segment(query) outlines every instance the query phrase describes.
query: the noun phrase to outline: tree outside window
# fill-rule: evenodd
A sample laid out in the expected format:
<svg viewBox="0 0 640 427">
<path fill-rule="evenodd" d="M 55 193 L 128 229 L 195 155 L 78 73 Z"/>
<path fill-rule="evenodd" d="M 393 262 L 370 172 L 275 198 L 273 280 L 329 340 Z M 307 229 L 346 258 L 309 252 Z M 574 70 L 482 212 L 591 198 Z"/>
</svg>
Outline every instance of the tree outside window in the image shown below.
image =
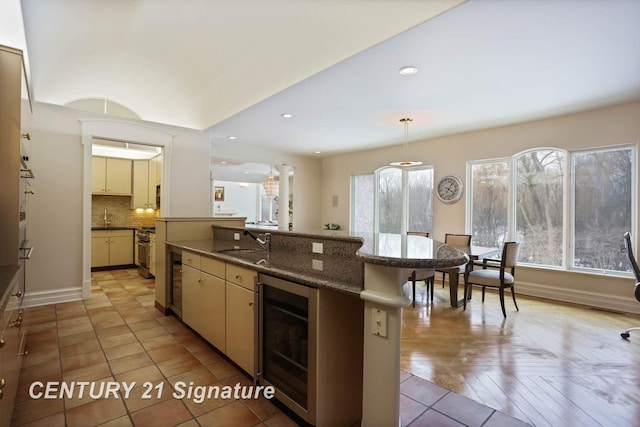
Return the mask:
<svg viewBox="0 0 640 427">
<path fill-rule="evenodd" d="M 600 270 L 631 271 L 623 247 L 623 234 L 631 229 L 632 224 L 633 188 L 633 151 L 630 147 L 621 149 L 603 150 L 577 153 L 573 154 L 574 196 L 574 213 L 573 266 Z"/>
<path fill-rule="evenodd" d="M 569 153 L 572 168 L 570 176 L 566 176 L 567 153 L 561 150 L 539 149 L 516 155 L 511 159 L 492 160 L 470 163 L 471 184 L 469 190 L 471 203 L 467 206 L 473 245 L 499 247 L 508 239 L 521 240 L 520 262 L 547 266 L 606 271 L 631 271 L 624 250 L 623 234 L 632 230 L 634 195 L 635 154 L 632 146 Z M 569 254 L 565 252 L 566 242 L 571 242 Z M 512 225 L 508 222 L 512 211 L 514 220 Z M 572 194 L 568 204 L 564 194 Z M 513 178 L 513 190 L 508 186 Z M 565 185 L 569 185 L 570 193 L 565 190 Z M 568 211 L 573 215 L 567 220 Z"/>
<path fill-rule="evenodd" d="M 564 201 L 565 153 L 558 150 L 536 150 L 517 156 L 515 160 L 516 168 L 516 221 L 517 239 L 521 241 L 520 261 L 529 263 L 554 266 L 563 266 L 563 236 Z"/>
</svg>

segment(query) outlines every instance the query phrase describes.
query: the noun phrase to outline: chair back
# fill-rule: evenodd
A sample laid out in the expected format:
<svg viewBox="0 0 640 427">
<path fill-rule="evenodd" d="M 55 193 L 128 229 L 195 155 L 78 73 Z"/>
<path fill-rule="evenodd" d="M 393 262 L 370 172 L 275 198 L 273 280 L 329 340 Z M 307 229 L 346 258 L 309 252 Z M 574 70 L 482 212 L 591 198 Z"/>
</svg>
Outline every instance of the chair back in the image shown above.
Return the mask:
<svg viewBox="0 0 640 427">
<path fill-rule="evenodd" d="M 426 237 L 428 238 L 429 237 L 429 233 L 427 232 L 409 231 L 407 231 L 407 235 L 412 235 Z"/>
<path fill-rule="evenodd" d="M 636 278 L 636 282 L 640 282 L 640 269 L 638 265 L 634 256 L 631 241 L 631 235 L 628 231 L 624 235 L 625 245 L 628 258 L 631 265 Z"/>
<path fill-rule="evenodd" d="M 502 258 L 502 266 L 508 268 L 512 268 L 516 266 L 518 261 L 520 246 L 520 242 L 512 241 L 514 242 L 505 242 L 503 247 Z"/>
<path fill-rule="evenodd" d="M 445 239 L 444 243 L 448 244 L 453 246 L 466 247 L 470 246 L 472 236 L 464 234 L 445 234 Z"/>
</svg>

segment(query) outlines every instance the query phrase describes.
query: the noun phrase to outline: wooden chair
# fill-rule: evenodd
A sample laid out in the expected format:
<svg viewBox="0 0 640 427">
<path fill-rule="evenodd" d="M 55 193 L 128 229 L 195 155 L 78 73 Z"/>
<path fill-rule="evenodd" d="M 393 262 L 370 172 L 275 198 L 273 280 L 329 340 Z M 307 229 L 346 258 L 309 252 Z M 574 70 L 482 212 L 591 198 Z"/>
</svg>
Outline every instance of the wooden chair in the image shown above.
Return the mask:
<svg viewBox="0 0 640 427">
<path fill-rule="evenodd" d="M 466 311 L 467 300 L 470 296 L 471 286 L 482 286 L 482 302 L 484 302 L 486 287 L 498 288 L 499 292 L 501 306 L 504 317 L 507 318 L 504 303 L 504 290 L 510 287 L 515 307 L 519 311 L 516 300 L 515 293 L 515 268 L 517 264 L 520 246 L 520 242 L 505 242 L 503 248 L 501 258 L 497 260 L 493 259 L 483 259 L 483 269 L 479 270 L 465 271 L 464 301 L 463 306 Z M 495 268 L 492 270 L 487 268 Z"/>
<path fill-rule="evenodd" d="M 426 292 L 425 301 L 428 301 L 429 297 L 429 293 L 431 293 L 431 302 L 433 302 L 434 287 L 435 271 L 434 269 L 416 269 L 410 274 L 412 275 L 407 279 L 412 282 L 412 289 L 413 307 L 415 307 L 416 293 L 416 281 L 424 280 L 426 285 Z M 429 237 L 429 232 L 415 232 L 409 231 L 406 235 L 412 235 L 416 236 Z"/>
<path fill-rule="evenodd" d="M 636 279 L 635 290 L 635 297 L 640 303 L 640 268 L 639 268 L 633 253 L 631 241 L 631 235 L 628 231 L 624 235 L 625 245 L 628 258 L 633 270 Z M 630 335 L 630 331 L 635 330 L 640 330 L 640 327 L 633 327 L 628 329 L 621 333 L 621 338 L 628 339 Z"/>
<path fill-rule="evenodd" d="M 444 243 L 454 246 L 459 247 L 469 247 L 470 245 L 472 236 L 464 234 L 445 234 L 445 238 Z M 442 286 L 444 289 L 445 276 L 449 273 L 450 269 L 436 269 L 436 272 L 442 273 Z M 464 266 L 458 266 L 458 274 L 464 274 L 466 267 Z"/>
</svg>

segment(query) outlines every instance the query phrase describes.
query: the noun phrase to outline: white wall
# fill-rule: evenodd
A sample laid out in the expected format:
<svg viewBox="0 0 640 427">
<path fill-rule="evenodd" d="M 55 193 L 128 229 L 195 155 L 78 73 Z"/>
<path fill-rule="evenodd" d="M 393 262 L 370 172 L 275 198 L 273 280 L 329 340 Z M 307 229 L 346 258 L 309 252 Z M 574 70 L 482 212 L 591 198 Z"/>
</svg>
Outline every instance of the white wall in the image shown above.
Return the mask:
<svg viewBox="0 0 640 427">
<path fill-rule="evenodd" d="M 443 175 L 457 175 L 466 182 L 466 161 L 510 156 L 527 149 L 538 147 L 554 147 L 570 150 L 620 144 L 638 144 L 640 140 L 640 103 L 636 102 L 543 120 L 432 139 L 410 144 L 409 150 L 412 160 L 421 160 L 427 165 L 433 165 L 436 183 Z M 632 279 L 618 277 L 520 267 L 518 273 L 520 292 L 595 305 L 626 311 L 640 312 L 640 306 L 632 296 Z M 335 156 L 324 159 L 322 166 L 322 223 L 334 222 L 349 227 L 350 176 L 357 174 L 369 173 L 401 157 L 402 147 L 396 146 Z M 465 231 L 465 197 L 459 203 L 446 205 L 436 200 L 434 207 L 434 237 L 443 241 L 445 233 L 461 233 Z M 332 207 L 331 201 L 334 194 L 340 199 L 337 207 Z M 640 191 L 640 183 L 636 183 L 636 188 Z"/>
<path fill-rule="evenodd" d="M 30 199 L 29 214 L 27 223 L 30 242 L 35 248 L 32 258 L 28 266 L 28 304 L 39 304 L 78 298 L 82 287 L 83 183 L 83 150 L 80 120 L 90 118 L 111 119 L 106 116 L 46 104 L 34 103 L 32 115 L 23 107 L 23 132 L 31 132 L 30 159 L 35 176 L 33 184 L 35 193 Z M 209 212 L 209 148 L 208 139 L 202 132 L 140 121 L 136 123 L 174 135 L 172 153 L 165 158 L 171 170 L 169 186 L 169 208 L 172 216 L 207 216 Z"/>
<path fill-rule="evenodd" d="M 317 158 L 291 155 L 259 147 L 249 147 L 232 143 L 220 144 L 212 143 L 211 148 L 212 156 L 244 162 L 254 162 L 274 165 L 281 164 L 286 164 L 293 167 L 293 185 L 290 191 L 293 195 L 294 205 L 293 219 L 294 229 L 299 230 L 320 230 L 324 224 L 321 220 L 321 207 L 323 202 L 320 197 L 322 185 L 322 161 Z"/>
<path fill-rule="evenodd" d="M 214 202 L 214 217 L 219 205 L 221 211 L 235 211 L 234 216 L 241 217 L 246 217 L 248 221 L 257 221 L 259 212 L 258 205 L 260 190 L 260 184 L 254 183 L 247 183 L 242 186 L 237 182 L 214 180 L 214 186 L 223 186 L 225 190 L 224 197 L 224 201 L 220 201 Z"/>
</svg>

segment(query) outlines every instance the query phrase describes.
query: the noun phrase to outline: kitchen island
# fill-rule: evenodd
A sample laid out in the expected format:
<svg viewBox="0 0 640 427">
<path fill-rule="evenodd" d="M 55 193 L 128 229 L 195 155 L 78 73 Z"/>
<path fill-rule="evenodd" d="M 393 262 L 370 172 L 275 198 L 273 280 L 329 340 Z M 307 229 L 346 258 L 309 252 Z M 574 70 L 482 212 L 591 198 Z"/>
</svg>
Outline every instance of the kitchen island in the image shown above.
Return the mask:
<svg viewBox="0 0 640 427">
<path fill-rule="evenodd" d="M 321 315 L 317 316 L 315 345 L 309 345 L 309 352 L 317 351 L 317 359 L 309 364 L 309 370 L 320 374 L 312 376 L 310 397 L 312 416 L 306 420 L 316 425 L 342 425 L 346 419 L 350 424 L 353 418 L 343 418 L 336 424 L 336 419 L 328 416 L 349 407 L 351 416 L 357 408 L 356 421 L 369 426 L 399 425 L 399 369 L 401 309 L 411 303 L 404 286 L 411 270 L 418 268 L 447 268 L 465 264 L 469 258 L 464 252 L 440 242 L 425 237 L 390 234 L 350 235 L 345 233 L 323 232 L 302 233 L 293 231 L 272 231 L 271 236 L 271 249 L 269 253 L 253 239 L 243 234 L 244 228 L 213 226 L 213 239 L 170 240 L 165 242 L 167 247 L 180 249 L 225 263 L 228 272 L 230 267 L 248 268 L 257 273 L 257 283 L 267 276 L 295 282 L 299 286 L 312 289 L 312 294 L 317 293 Z M 340 331 L 341 345 L 328 345 L 328 337 Z M 342 403 L 340 410 L 328 410 L 327 401 Z M 335 394 L 340 388 L 353 390 L 336 398 Z M 263 342 L 261 338 L 255 346 L 258 353 Z M 257 234 L 265 230 L 252 230 Z"/>
</svg>

